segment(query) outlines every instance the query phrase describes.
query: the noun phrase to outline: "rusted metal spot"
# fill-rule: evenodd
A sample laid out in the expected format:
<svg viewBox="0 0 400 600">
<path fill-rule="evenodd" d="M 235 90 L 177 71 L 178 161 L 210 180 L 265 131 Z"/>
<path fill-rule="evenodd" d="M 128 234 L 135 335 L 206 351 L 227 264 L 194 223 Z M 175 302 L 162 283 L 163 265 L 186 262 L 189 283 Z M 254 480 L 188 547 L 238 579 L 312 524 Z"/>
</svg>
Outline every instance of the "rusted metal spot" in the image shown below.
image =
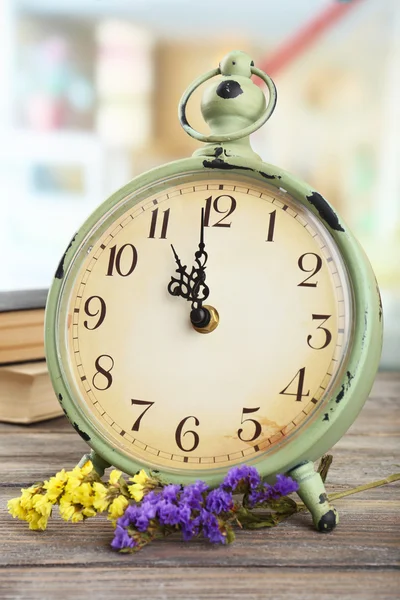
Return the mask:
<svg viewBox="0 0 400 600">
<path fill-rule="evenodd" d="M 347 376 L 347 380 L 348 381 L 343 384 L 342 385 L 341 390 L 337 396 L 336 399 L 336 403 L 339 403 L 343 398 L 345 393 L 349 388 L 351 385 L 351 380 L 355 377 L 349 372 L 351 371 L 347 371 L 346 376 Z"/>
<path fill-rule="evenodd" d="M 74 428 L 77 432 L 85 441 L 89 441 L 91 439 L 89 435 L 81 430 L 76 422 L 74 422 L 73 425 Z"/>
<path fill-rule="evenodd" d="M 76 233 L 71 240 L 68 246 L 61 259 L 55 274 L 55 278 L 62 279 L 64 276 L 64 263 L 66 255 L 71 247 L 77 235 L 77 233 Z"/>
<path fill-rule="evenodd" d="M 216 90 L 216 94 L 220 97 L 224 99 L 233 99 L 244 93 L 240 85 L 237 81 L 233 80 L 226 80 L 221 82 L 218 86 Z"/>
<path fill-rule="evenodd" d="M 306 197 L 307 199 L 317 210 L 322 219 L 334 230 L 338 231 L 343 232 L 345 231 L 339 222 L 337 215 L 329 205 L 322 195 L 314 191 L 313 193 Z"/>
</svg>

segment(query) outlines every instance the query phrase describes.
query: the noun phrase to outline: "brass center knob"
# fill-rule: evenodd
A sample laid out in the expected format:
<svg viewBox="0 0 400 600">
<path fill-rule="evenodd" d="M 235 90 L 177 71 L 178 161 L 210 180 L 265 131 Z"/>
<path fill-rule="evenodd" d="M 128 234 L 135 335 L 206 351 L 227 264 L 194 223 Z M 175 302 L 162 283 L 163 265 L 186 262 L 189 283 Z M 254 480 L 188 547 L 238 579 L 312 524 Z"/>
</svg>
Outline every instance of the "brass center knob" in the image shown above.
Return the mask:
<svg viewBox="0 0 400 600">
<path fill-rule="evenodd" d="M 212 306 L 208 305 L 204 305 L 201 310 L 205 312 L 206 314 L 205 324 L 197 326 L 191 318 L 191 323 L 193 328 L 198 332 L 204 334 L 210 333 L 216 329 L 219 323 L 219 314 L 217 310 Z"/>
</svg>

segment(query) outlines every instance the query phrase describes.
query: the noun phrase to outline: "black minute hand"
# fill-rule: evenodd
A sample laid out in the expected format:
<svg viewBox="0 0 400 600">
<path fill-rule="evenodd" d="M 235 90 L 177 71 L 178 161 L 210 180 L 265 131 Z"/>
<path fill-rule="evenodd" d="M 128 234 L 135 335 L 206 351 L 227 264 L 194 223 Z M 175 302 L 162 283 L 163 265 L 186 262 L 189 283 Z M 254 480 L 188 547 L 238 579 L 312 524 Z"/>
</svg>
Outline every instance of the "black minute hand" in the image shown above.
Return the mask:
<svg viewBox="0 0 400 600">
<path fill-rule="evenodd" d="M 208 258 L 208 254 L 205 250 L 204 235 L 204 208 L 202 208 L 201 215 L 200 240 L 198 249 L 195 254 L 195 263 L 197 264 L 197 268 L 192 269 L 192 276 L 194 283 L 192 290 L 192 309 L 190 315 L 190 319 L 193 325 L 197 327 L 205 327 L 210 322 L 210 314 L 208 310 L 203 307 L 203 303 L 208 297 L 210 292 L 209 288 L 205 282 L 206 276 L 205 269 Z"/>
</svg>

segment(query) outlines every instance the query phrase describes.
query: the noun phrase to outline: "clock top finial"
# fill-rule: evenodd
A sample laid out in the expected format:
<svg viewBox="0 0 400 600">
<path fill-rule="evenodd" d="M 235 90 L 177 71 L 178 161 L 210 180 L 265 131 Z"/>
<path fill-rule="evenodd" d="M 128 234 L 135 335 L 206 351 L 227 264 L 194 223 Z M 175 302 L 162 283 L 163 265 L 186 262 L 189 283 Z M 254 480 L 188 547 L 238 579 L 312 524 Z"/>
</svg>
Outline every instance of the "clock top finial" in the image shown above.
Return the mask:
<svg viewBox="0 0 400 600">
<path fill-rule="evenodd" d="M 237 75 L 250 78 L 252 75 L 251 67 L 254 67 L 254 61 L 246 53 L 241 51 L 235 50 L 227 54 L 221 61 L 219 67 L 220 67 L 221 75 L 228 76 Z"/>
<path fill-rule="evenodd" d="M 264 124 L 272 114 L 276 103 L 276 89 L 274 83 L 266 73 L 255 67 L 252 58 L 242 51 L 234 50 L 229 53 L 223 58 L 218 67 L 202 75 L 192 82 L 184 93 L 180 101 L 178 112 L 181 125 L 189 135 L 207 145 L 195 151 L 194 156 L 212 156 L 217 152 L 219 156 L 222 150 L 226 156 L 239 156 L 261 160 L 259 156 L 252 150 L 248 136 Z M 202 134 L 192 128 L 186 117 L 186 106 L 192 93 L 201 85 L 213 78 L 217 78 L 210 83 L 203 92 L 201 104 L 201 110 L 203 117 L 210 129 L 210 135 Z M 252 75 L 260 77 L 267 86 L 269 93 L 268 106 L 263 92 L 257 84 L 251 79 Z"/>
</svg>

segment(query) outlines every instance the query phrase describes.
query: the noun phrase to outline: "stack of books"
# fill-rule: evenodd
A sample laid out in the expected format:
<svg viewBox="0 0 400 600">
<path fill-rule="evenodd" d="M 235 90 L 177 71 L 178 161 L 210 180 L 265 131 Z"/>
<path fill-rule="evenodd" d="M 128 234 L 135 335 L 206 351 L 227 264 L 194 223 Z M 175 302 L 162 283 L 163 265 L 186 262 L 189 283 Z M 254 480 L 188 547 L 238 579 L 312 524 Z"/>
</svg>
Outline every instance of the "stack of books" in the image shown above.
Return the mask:
<svg viewBox="0 0 400 600">
<path fill-rule="evenodd" d="M 48 290 L 36 290 L 19 292 L 0 292 L 0 421 L 28 424 L 62 415 L 62 410 L 54 393 L 47 369 L 44 351 L 44 309 Z"/>
</svg>

